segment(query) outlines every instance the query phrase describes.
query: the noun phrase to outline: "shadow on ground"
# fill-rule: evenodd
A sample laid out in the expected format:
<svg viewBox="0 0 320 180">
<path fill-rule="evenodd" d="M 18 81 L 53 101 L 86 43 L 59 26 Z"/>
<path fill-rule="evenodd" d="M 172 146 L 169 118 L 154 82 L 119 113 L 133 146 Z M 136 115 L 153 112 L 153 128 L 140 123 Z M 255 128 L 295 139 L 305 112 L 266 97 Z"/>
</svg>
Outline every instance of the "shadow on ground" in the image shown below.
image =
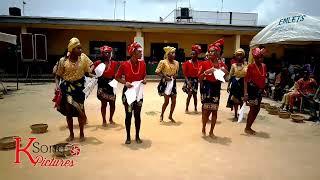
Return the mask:
<svg viewBox="0 0 320 180">
<path fill-rule="evenodd" d="M 138 145 L 134 139 L 133 141 L 132 139 L 131 144 L 122 144 L 122 146 L 126 147 L 132 150 L 148 149 L 152 146 L 152 141 L 147 139 L 142 139 L 143 143 L 139 144 Z"/>
</svg>

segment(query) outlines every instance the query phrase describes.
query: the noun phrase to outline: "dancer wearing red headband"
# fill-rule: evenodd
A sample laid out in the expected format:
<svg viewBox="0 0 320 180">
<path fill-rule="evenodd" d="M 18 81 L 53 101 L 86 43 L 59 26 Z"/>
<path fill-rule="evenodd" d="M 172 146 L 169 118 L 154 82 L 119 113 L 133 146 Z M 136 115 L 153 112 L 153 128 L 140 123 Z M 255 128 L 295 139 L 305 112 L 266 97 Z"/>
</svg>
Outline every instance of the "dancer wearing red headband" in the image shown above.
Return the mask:
<svg viewBox="0 0 320 180">
<path fill-rule="evenodd" d="M 208 121 L 211 114 L 212 114 L 211 128 L 210 129 L 209 136 L 213 138 L 215 137 L 213 133 L 217 118 L 217 113 L 219 105 L 220 98 L 221 82 L 214 77 L 213 73 L 217 70 L 222 70 L 225 74 L 225 78 L 228 74 L 227 66 L 221 61 L 219 61 L 219 54 L 221 50 L 218 44 L 214 43 L 214 44 L 209 45 L 208 50 L 209 54 L 209 58 L 207 61 L 203 62 L 200 68 L 199 75 L 199 80 L 202 81 L 201 93 L 202 111 L 202 122 L 203 126 L 202 129 L 203 136 L 206 136 L 206 125 Z"/>
<path fill-rule="evenodd" d="M 105 127 L 107 126 L 106 117 L 106 109 L 109 102 L 110 110 L 110 115 L 109 120 L 110 124 L 114 124 L 113 117 L 115 110 L 115 105 L 116 95 L 113 90 L 113 89 L 109 84 L 115 77 L 116 70 L 117 66 L 117 62 L 112 60 L 112 54 L 113 50 L 111 47 L 107 46 L 104 46 L 100 47 L 101 56 L 101 60 L 99 60 L 94 63 L 93 69 L 94 71 L 99 64 L 104 63 L 106 67 L 104 71 L 102 76 L 98 78 L 98 82 L 97 97 L 101 102 L 101 112 L 103 121 L 102 125 Z"/>
<path fill-rule="evenodd" d="M 198 81 L 198 75 L 199 69 L 198 56 L 201 52 L 201 47 L 198 45 L 193 45 L 192 48 L 191 56 L 192 56 L 191 60 L 186 61 L 182 66 L 183 71 L 185 78 L 185 82 L 182 89 L 184 92 L 188 94 L 188 96 L 186 102 L 186 108 L 185 110 L 186 114 L 189 110 L 188 109 L 191 98 L 193 95 L 194 103 L 194 108 L 196 113 L 197 111 L 197 101 Z"/>
<path fill-rule="evenodd" d="M 245 133 L 253 135 L 257 133 L 251 128 L 260 110 L 260 106 L 262 99 L 262 95 L 264 91 L 267 71 L 266 66 L 263 62 L 265 51 L 265 49 L 256 48 L 252 50 L 252 54 L 254 59 L 254 63 L 249 65 L 248 64 L 247 73 L 245 78 L 244 89 L 244 101 L 246 101 L 248 106 L 250 106 L 250 110 L 248 115 L 247 122 L 245 130 Z"/>
<path fill-rule="evenodd" d="M 142 55 L 142 48 L 140 44 L 135 42 L 128 46 L 128 52 L 131 57 L 130 60 L 123 62 L 120 66 L 116 75 L 116 80 L 121 83 L 125 85 L 123 91 L 122 99 L 125 109 L 126 114 L 125 121 L 126 130 L 127 134 L 127 138 L 125 144 L 131 144 L 131 137 L 130 132 L 131 124 L 132 112 L 134 113 L 136 133 L 135 139 L 138 144 L 142 143 L 139 133 L 140 133 L 141 119 L 141 111 L 143 99 L 137 100 L 130 105 L 127 103 L 127 99 L 125 93 L 129 88 L 133 87 L 132 83 L 136 81 L 142 81 L 143 84 L 146 84 L 146 66 L 145 61 L 141 59 Z M 124 78 L 121 77 L 124 76 Z"/>
</svg>

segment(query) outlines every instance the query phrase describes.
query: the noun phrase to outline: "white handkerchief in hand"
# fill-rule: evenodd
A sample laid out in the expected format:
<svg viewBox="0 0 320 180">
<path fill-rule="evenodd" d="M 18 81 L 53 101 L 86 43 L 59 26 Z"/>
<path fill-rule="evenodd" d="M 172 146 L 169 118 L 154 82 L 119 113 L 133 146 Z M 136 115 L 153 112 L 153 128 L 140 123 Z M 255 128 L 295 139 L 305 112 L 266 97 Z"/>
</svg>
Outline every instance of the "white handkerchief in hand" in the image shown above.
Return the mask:
<svg viewBox="0 0 320 180">
<path fill-rule="evenodd" d="M 214 71 L 214 75 L 216 79 L 222 82 L 226 82 L 224 78 L 225 73 L 221 70 L 219 69 L 218 69 Z"/>
<path fill-rule="evenodd" d="M 238 113 L 238 123 L 242 122 L 244 117 L 244 114 L 246 110 L 247 109 L 245 104 L 244 103 Z"/>
<path fill-rule="evenodd" d="M 117 88 L 118 82 L 118 81 L 114 79 L 108 83 L 111 87 L 116 88 Z"/>
<path fill-rule="evenodd" d="M 118 82 L 118 81 L 114 79 L 108 83 L 112 88 L 113 86 L 113 91 L 115 95 L 116 93 Z"/>
<path fill-rule="evenodd" d="M 166 95 L 170 95 L 172 91 L 174 83 L 174 79 L 172 78 L 171 77 L 171 81 L 167 82 L 167 87 L 166 85 L 165 93 Z"/>
<path fill-rule="evenodd" d="M 97 84 L 97 80 L 98 82 L 97 78 L 93 78 L 85 77 L 85 87 L 83 91 L 85 94 L 85 98 L 87 99 L 90 94 Z"/>
<path fill-rule="evenodd" d="M 102 76 L 104 71 L 105 71 L 106 65 L 104 63 L 100 63 L 95 69 L 96 78 L 97 77 L 101 77 Z"/>
</svg>

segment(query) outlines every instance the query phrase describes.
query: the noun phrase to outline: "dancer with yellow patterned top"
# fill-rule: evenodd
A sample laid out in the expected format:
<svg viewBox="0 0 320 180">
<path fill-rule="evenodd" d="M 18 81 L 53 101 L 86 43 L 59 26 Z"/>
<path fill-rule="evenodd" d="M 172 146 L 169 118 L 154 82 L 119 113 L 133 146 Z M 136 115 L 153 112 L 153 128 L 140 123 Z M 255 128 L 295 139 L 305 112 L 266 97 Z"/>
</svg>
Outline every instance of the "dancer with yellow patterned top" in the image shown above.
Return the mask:
<svg viewBox="0 0 320 180">
<path fill-rule="evenodd" d="M 227 104 L 227 107 L 231 108 L 232 111 L 234 108 L 235 117 L 234 115 L 234 120 L 235 122 L 238 118 L 238 109 L 240 105 L 240 108 L 243 104 L 244 92 L 244 79 L 246 75 L 247 70 L 247 66 L 244 63 L 245 55 L 245 51 L 240 48 L 236 50 L 235 54 L 235 58 L 237 63 L 232 64 L 231 67 L 229 75 L 229 79 L 228 88 L 229 96 Z"/>
<path fill-rule="evenodd" d="M 164 101 L 160 118 L 160 122 L 163 122 L 163 119 L 164 113 L 169 103 L 170 98 L 171 100 L 171 107 L 169 116 L 169 120 L 171 120 L 171 122 L 175 123 L 175 121 L 173 118 L 173 114 L 176 104 L 176 97 L 177 93 L 176 86 L 176 80 L 178 72 L 179 67 L 179 63 L 175 60 L 175 54 L 176 48 L 168 46 L 164 48 L 165 53 L 164 58 L 165 59 L 160 61 L 156 70 L 156 74 L 160 76 L 161 80 L 158 86 L 158 92 L 160 96 L 164 96 Z"/>
<path fill-rule="evenodd" d="M 84 132 L 84 128 L 86 117 L 84 111 L 84 105 L 85 95 L 83 91 L 85 79 L 85 75 L 92 76 L 90 66 L 92 65 L 92 61 L 82 52 L 82 48 L 80 42 L 77 38 L 72 38 L 68 45 L 68 52 L 66 57 L 61 58 L 58 64 L 56 72 L 56 87 L 62 94 L 61 101 L 58 101 L 57 106 L 57 110 L 66 117 L 70 134 L 70 136 L 65 140 L 70 141 L 74 140 L 73 123 L 73 117 L 78 117 L 78 119 L 80 130 L 80 142 L 85 140 Z"/>
</svg>

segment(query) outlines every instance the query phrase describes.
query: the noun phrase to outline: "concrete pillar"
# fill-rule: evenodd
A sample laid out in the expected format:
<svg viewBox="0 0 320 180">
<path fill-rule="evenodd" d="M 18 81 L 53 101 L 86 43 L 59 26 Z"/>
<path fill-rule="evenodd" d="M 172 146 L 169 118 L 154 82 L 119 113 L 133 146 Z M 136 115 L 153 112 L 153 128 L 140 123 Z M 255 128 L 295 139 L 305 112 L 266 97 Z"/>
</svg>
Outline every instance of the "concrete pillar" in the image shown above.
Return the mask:
<svg viewBox="0 0 320 180">
<path fill-rule="evenodd" d="M 24 26 L 22 26 L 21 29 L 21 33 L 27 33 L 27 28 Z"/>
<path fill-rule="evenodd" d="M 235 35 L 235 45 L 234 43 L 235 47 L 234 45 L 234 51 L 238 49 L 239 47 L 240 49 L 241 39 L 241 35 Z"/>
<path fill-rule="evenodd" d="M 134 41 L 140 44 L 141 45 L 143 50 L 142 55 L 142 59 L 144 59 L 144 41 L 143 32 L 142 34 L 141 30 L 137 30 L 136 32 L 136 36 L 134 37 Z"/>
</svg>

